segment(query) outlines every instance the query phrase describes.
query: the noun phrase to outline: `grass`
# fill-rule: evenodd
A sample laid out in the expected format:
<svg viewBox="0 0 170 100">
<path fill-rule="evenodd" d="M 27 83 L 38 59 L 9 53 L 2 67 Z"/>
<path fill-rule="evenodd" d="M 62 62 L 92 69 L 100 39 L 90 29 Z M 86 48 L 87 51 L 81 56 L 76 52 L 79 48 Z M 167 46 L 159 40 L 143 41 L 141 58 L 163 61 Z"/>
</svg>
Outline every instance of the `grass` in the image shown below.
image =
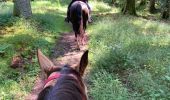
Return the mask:
<svg viewBox="0 0 170 100">
<path fill-rule="evenodd" d="M 38 1 L 36 2 L 32 2 L 32 7 L 33 15 L 32 19 L 26 20 L 21 18 L 13 17 L 12 16 L 12 10 L 13 4 L 9 2 L 5 3 L 4 4 L 0 6 L 0 10 L 2 7 L 2 11 L 0 13 L 0 43 L 1 41 L 0 48 L 0 99 L 5 100 L 12 100 L 10 99 L 19 100 L 23 100 L 28 94 L 31 90 L 37 76 L 40 70 L 35 53 L 37 48 L 41 48 L 45 54 L 49 55 L 52 48 L 55 43 L 56 39 L 60 36 L 62 32 L 66 32 L 70 31 L 70 27 L 66 24 L 65 25 L 64 20 L 66 9 L 62 9 L 66 6 L 60 7 L 61 6 L 56 6 L 57 4 L 56 2 L 44 1 Z M 23 68 L 15 69 L 10 68 L 11 61 L 13 56 L 15 56 L 16 55 L 20 55 L 24 58 L 25 62 Z M 30 57 L 32 58 L 31 62 L 27 61 Z M 62 2 L 61 5 L 63 4 Z"/>
<path fill-rule="evenodd" d="M 93 18 L 95 22 L 87 28 L 90 36 L 89 46 L 90 52 L 90 64 L 91 70 L 89 74 L 89 98 L 92 100 L 169 100 L 170 95 L 169 91 L 170 83 L 170 45 L 170 24 L 157 21 L 152 21 L 136 17 L 121 15 L 118 8 L 113 8 L 108 5 L 109 0 L 104 3 L 102 2 L 106 0 L 96 0 L 98 1 L 90 1 L 94 12 Z M 41 48 L 46 55 L 50 55 L 51 48 L 54 46 L 56 39 L 63 33 L 71 30 L 68 24 L 63 23 L 69 1 L 67 0 L 57 1 L 36 1 L 32 2 L 32 7 L 33 15 L 32 19 L 27 20 L 20 18 L 12 17 L 12 10 L 13 4 L 9 2 L 0 4 L 0 9 L 2 9 L 0 13 L 0 85 L 0 99 L 5 100 L 23 100 L 31 90 L 37 76 L 40 70 L 35 54 L 37 48 Z M 23 68 L 15 69 L 10 68 L 11 60 L 14 55 L 20 55 L 25 59 L 26 63 L 24 64 Z M 140 15 L 146 15 L 146 9 L 143 13 L 139 8 L 138 13 Z M 30 57 L 32 57 L 32 62 L 28 62 Z M 153 16 L 159 15 L 157 14 Z"/>
<path fill-rule="evenodd" d="M 123 16 L 119 13 L 116 18 L 110 16 L 103 18 L 99 18 L 89 30 L 91 32 L 90 37 L 90 42 L 89 46 L 91 53 L 91 64 L 92 70 L 90 76 L 94 76 L 96 77 L 91 79 L 90 92 L 90 96 L 95 100 L 133 100 L 131 99 L 138 100 L 152 100 L 156 99 L 168 100 L 170 96 L 169 92 L 169 68 L 170 62 L 169 64 L 170 56 L 169 54 L 170 50 L 170 31 L 169 24 L 162 23 L 155 21 L 150 21 L 140 18 L 136 18 L 128 16 Z"/>
<path fill-rule="evenodd" d="M 18 100 L 22 100 L 28 95 L 32 88 L 34 84 L 36 78 L 40 70 L 37 61 L 35 54 L 37 48 L 41 48 L 46 55 L 50 55 L 52 47 L 53 47 L 56 40 L 61 34 L 62 33 L 67 32 L 71 30 L 69 25 L 64 23 L 64 19 L 66 14 L 67 7 L 69 2 L 68 0 L 64 0 L 60 1 L 35 1 L 31 3 L 33 13 L 33 17 L 31 19 L 27 20 L 21 18 L 13 17 L 12 18 L 13 3 L 9 2 L 1 3 L 0 6 L 1 11 L 0 14 L 0 43 L 1 41 L 0 48 L 0 99 L 7 100 L 12 100 L 10 99 Z M 24 68 L 14 69 L 10 68 L 12 57 L 17 55 L 21 55 L 24 59 L 25 63 L 23 67 Z M 101 4 L 101 5 L 97 7 L 99 8 L 104 5 Z M 32 58 L 31 62 L 29 62 L 29 58 Z M 104 8 L 109 9 L 105 7 L 101 8 L 106 11 Z M 95 9 L 99 11 L 96 7 Z"/>
<path fill-rule="evenodd" d="M 113 75 L 109 73 L 105 70 L 99 69 L 101 70 L 97 70 L 94 75 L 90 77 L 90 80 L 93 80 L 91 85 L 90 86 L 89 90 L 90 92 L 89 94 L 91 98 L 91 100 L 126 100 L 124 99 L 128 98 L 127 89 L 122 85 L 120 79 L 119 81 L 118 77 L 114 76 Z"/>
</svg>

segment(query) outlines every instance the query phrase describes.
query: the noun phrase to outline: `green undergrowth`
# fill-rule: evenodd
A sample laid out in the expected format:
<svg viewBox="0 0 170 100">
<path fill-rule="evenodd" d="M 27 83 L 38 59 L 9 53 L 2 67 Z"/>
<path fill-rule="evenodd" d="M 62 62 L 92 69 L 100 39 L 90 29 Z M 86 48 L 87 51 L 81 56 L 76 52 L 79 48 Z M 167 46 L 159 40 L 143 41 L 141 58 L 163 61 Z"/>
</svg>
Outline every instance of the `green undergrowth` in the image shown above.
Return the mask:
<svg viewBox="0 0 170 100">
<path fill-rule="evenodd" d="M 155 21 L 146 20 L 141 18 L 127 16 L 123 16 L 120 14 L 114 15 L 103 17 L 96 18 L 97 20 L 94 25 L 89 28 L 90 36 L 90 40 L 89 44 L 90 54 L 91 67 L 90 82 L 89 92 L 90 96 L 93 100 L 169 100 L 170 95 L 169 91 L 170 91 L 169 87 L 170 77 L 170 44 L 170 25 L 168 24 Z"/>
<path fill-rule="evenodd" d="M 12 10 L 13 5 L 11 2 L 7 2 L 0 5 L 1 12 L 0 13 L 0 99 L 5 100 L 24 100 L 24 98 L 28 95 L 32 88 L 34 84 L 35 80 L 39 73 L 40 69 L 37 61 L 36 52 L 37 48 L 39 48 L 48 56 L 51 52 L 52 48 L 53 48 L 57 38 L 62 34 L 60 33 L 68 32 L 71 30 L 70 26 L 64 22 L 65 15 L 66 9 L 65 10 L 66 6 L 61 6 L 65 4 L 63 3 L 59 3 L 47 1 L 39 1 L 35 2 L 32 2 L 32 6 L 33 16 L 31 19 L 26 20 L 22 18 L 12 17 Z M 16 56 L 20 56 L 23 58 L 24 62 L 22 67 L 20 68 L 14 69 L 10 67 L 12 61 L 13 60 L 11 59 Z"/>
<path fill-rule="evenodd" d="M 136 17 L 132 17 L 119 14 L 120 8 L 114 8 L 108 4 L 109 0 L 94 0 L 96 1 L 89 0 L 93 10 L 92 15 L 94 21 L 95 22 L 88 26 L 88 32 L 90 36 L 89 47 L 90 53 L 89 57 L 90 61 L 90 73 L 88 78 L 89 86 L 89 96 L 90 100 L 169 100 L 170 95 L 169 90 L 170 84 L 170 62 L 169 64 L 170 56 L 170 25 L 168 24 L 157 21 L 152 21 Z M 23 100 L 30 92 L 34 84 L 36 78 L 40 70 L 36 56 L 36 51 L 39 47 L 46 55 L 50 55 L 51 50 L 61 33 L 68 32 L 71 30 L 70 25 L 63 22 L 66 14 L 67 6 L 70 1 L 68 0 L 59 0 L 43 1 L 39 0 L 31 3 L 32 7 L 33 15 L 31 19 L 27 20 L 20 18 L 12 17 L 13 4 L 10 2 L 4 3 L 0 3 L 0 79 L 0 99 L 5 100 Z M 14 69 L 10 68 L 12 57 L 16 56 L 19 55 L 24 59 L 24 64 L 22 68 Z M 147 11 L 140 11 L 140 7 L 136 12 L 140 15 L 146 15 Z"/>
<path fill-rule="evenodd" d="M 71 31 L 70 25 L 65 23 L 64 20 L 66 13 L 67 7 L 70 1 L 66 0 L 53 0 L 49 1 L 43 0 L 44 1 L 39 0 L 31 2 L 31 6 L 33 14 L 33 15 L 31 19 L 26 20 L 22 18 L 14 17 L 12 16 L 13 8 L 13 3 L 11 2 L 6 2 L 0 3 L 0 10 L 1 8 L 0 15 L 0 99 L 5 100 L 22 100 L 28 95 L 32 88 L 40 70 L 37 60 L 36 53 L 37 48 L 40 48 L 46 55 L 50 55 L 52 48 L 53 48 L 56 41 L 61 34 L 67 32 Z M 102 12 L 106 12 L 112 8 L 107 5 L 108 4 L 102 4 L 102 2 L 100 2 L 98 6 L 96 3 L 95 5 L 96 1 L 90 1 L 93 6 L 95 12 L 102 10 Z M 22 67 L 20 68 L 14 69 L 10 67 L 12 61 L 13 60 L 11 59 L 16 56 L 21 56 L 24 62 Z"/>
</svg>

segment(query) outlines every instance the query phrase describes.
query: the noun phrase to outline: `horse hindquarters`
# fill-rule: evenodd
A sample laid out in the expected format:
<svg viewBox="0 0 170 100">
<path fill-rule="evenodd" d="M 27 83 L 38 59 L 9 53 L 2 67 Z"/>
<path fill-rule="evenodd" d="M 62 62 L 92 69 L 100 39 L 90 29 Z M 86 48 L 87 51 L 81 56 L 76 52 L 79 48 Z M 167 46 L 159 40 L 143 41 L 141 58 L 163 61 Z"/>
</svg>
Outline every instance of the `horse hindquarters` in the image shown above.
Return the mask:
<svg viewBox="0 0 170 100">
<path fill-rule="evenodd" d="M 76 4 L 78 5 L 71 6 L 70 11 L 70 17 L 74 32 L 75 32 L 75 35 L 77 44 L 77 48 L 80 49 L 80 45 L 82 38 L 81 40 L 81 36 L 84 32 L 83 31 L 83 23 L 82 12 L 82 8 L 81 4 Z"/>
</svg>

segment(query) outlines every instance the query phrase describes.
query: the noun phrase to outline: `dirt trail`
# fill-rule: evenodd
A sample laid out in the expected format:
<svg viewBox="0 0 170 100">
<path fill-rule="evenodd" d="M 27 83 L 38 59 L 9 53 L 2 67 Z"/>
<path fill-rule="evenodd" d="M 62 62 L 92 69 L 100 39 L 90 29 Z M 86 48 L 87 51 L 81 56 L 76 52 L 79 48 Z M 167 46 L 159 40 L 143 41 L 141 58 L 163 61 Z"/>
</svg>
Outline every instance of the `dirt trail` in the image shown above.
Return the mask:
<svg viewBox="0 0 170 100">
<path fill-rule="evenodd" d="M 80 61 L 81 56 L 86 49 L 87 51 L 87 44 L 88 38 L 85 45 L 83 46 L 81 46 L 81 50 L 76 50 L 76 47 L 75 36 L 73 32 L 69 33 L 63 33 L 63 34 L 58 40 L 57 42 L 56 40 L 56 44 L 53 50 L 52 51 L 51 57 L 50 57 L 53 62 L 56 66 L 62 66 L 66 64 L 68 64 L 72 66 L 72 67 L 78 65 L 79 63 L 79 59 Z M 40 75 L 38 76 L 40 77 L 37 77 L 35 84 L 31 92 L 26 98 L 26 100 L 36 100 L 39 93 L 42 89 L 44 84 L 44 80 L 42 79 Z"/>
</svg>

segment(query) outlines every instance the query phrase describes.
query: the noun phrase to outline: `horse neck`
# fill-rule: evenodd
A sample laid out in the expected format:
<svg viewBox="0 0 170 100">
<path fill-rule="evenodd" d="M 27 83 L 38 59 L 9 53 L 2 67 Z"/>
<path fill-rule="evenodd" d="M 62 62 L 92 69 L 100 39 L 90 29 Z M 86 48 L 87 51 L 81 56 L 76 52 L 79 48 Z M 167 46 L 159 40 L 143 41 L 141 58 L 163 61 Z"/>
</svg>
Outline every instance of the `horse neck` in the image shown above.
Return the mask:
<svg viewBox="0 0 170 100">
<path fill-rule="evenodd" d="M 63 78 L 58 79 L 57 83 L 56 84 L 52 90 L 51 91 L 52 95 L 51 93 L 51 97 L 54 97 L 54 93 L 56 96 L 56 100 L 67 100 L 68 98 L 69 97 L 70 97 L 69 100 L 76 100 L 73 98 L 78 98 L 78 100 L 87 100 L 87 98 L 85 94 L 84 87 L 83 88 L 82 83 L 84 86 L 83 82 L 78 79 L 72 78 L 74 77 L 66 76 L 61 77 Z M 72 96 L 69 95 L 71 94 Z"/>
</svg>

